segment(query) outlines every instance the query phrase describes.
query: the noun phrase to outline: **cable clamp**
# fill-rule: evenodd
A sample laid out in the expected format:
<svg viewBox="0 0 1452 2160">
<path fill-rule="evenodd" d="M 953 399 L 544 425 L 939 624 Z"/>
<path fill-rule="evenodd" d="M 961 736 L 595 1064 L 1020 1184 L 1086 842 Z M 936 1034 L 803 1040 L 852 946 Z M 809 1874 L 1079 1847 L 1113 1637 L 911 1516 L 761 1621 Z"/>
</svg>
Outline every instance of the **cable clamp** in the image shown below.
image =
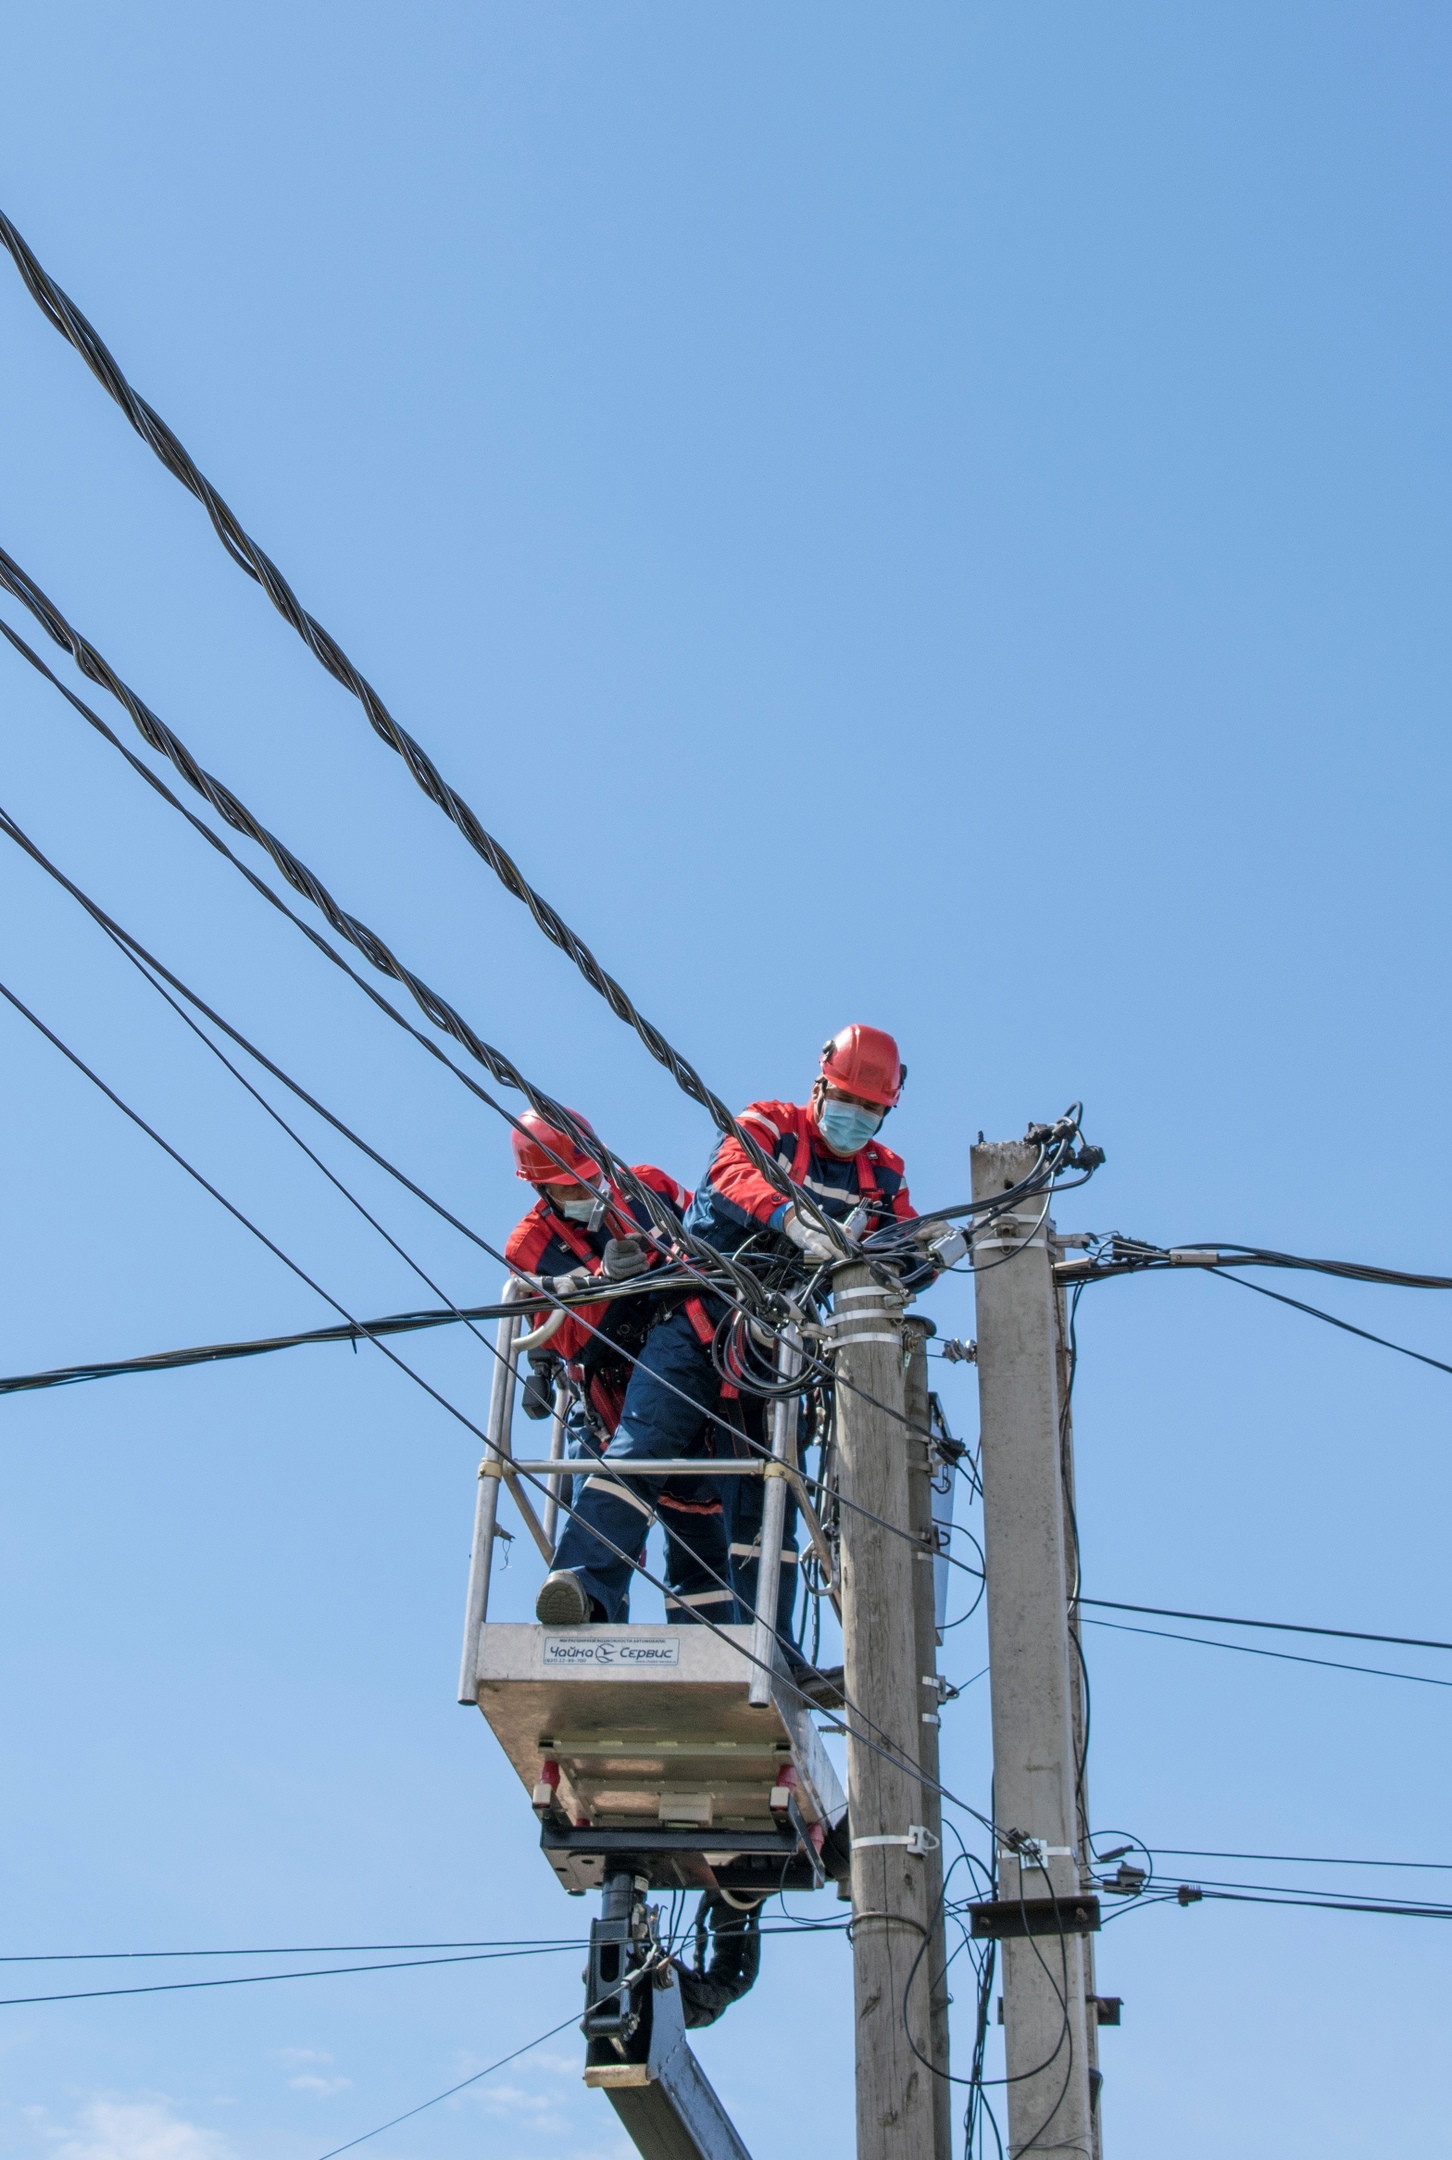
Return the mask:
<svg viewBox="0 0 1452 2160">
<path fill-rule="evenodd" d="M 763 1479 L 790 1479 L 793 1473 L 786 1463 L 773 1459 L 763 1463 L 760 1474 Z"/>
<path fill-rule="evenodd" d="M 1015 1844 L 1000 1843 L 1001 1857 L 1016 1859 L 1022 1864 L 1042 1867 L 1047 1860 L 1054 1858 L 1075 1858 L 1073 1847 L 1052 1845 L 1041 1839 L 1024 1836 Z"/>
<path fill-rule="evenodd" d="M 490 1455 L 481 1460 L 478 1473 L 480 1479 L 489 1478 L 500 1480 L 505 1475 L 501 1457 Z"/>
<path fill-rule="evenodd" d="M 926 1856 L 940 1847 L 940 1839 L 923 1824 L 910 1825 L 907 1834 L 886 1834 L 856 1837 L 851 1840 L 852 1851 L 869 1848 L 902 1846 L 912 1856 Z"/>
</svg>

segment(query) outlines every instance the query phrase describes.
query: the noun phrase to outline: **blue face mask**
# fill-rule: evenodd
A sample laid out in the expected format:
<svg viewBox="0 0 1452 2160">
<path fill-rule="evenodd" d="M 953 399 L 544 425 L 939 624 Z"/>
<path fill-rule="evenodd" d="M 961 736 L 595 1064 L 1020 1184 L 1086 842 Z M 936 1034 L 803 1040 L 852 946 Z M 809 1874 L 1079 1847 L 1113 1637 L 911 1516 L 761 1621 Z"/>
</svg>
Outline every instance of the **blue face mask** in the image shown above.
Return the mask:
<svg viewBox="0 0 1452 2160">
<path fill-rule="evenodd" d="M 825 1140 L 833 1151 L 844 1156 L 856 1155 L 880 1128 L 884 1113 L 829 1099 L 823 1101 L 817 1113 L 817 1122 Z"/>
</svg>

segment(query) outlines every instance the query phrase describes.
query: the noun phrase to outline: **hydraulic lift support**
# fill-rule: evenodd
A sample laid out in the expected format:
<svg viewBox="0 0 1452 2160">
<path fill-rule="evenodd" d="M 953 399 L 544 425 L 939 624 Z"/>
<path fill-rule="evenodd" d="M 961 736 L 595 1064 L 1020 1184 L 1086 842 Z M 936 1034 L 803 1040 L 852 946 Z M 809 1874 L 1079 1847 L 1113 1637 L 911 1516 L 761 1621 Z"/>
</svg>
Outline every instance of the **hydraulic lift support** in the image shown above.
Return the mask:
<svg viewBox="0 0 1452 2160">
<path fill-rule="evenodd" d="M 586 2084 L 605 2092 L 629 2137 L 646 2160 L 751 2160 L 747 2149 L 686 2040 L 680 1980 L 656 1939 L 652 1913 L 643 1905 L 648 1876 L 628 1867 L 611 1870 L 604 1883 L 601 1916 L 592 1923 L 586 1990 Z"/>
</svg>

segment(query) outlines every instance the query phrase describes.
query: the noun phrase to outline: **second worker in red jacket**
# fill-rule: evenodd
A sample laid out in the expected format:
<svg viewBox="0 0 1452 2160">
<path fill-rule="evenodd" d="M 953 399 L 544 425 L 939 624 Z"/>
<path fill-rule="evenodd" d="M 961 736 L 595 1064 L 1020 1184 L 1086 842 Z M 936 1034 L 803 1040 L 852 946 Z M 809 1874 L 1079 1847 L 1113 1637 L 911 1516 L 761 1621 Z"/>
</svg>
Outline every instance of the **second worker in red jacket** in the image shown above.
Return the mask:
<svg viewBox="0 0 1452 2160">
<path fill-rule="evenodd" d="M 832 1220 L 853 1223 L 857 1235 L 914 1217 L 901 1158 L 874 1137 L 900 1095 L 905 1072 L 893 1037 L 873 1027 L 844 1027 L 823 1049 L 819 1076 L 806 1104 L 757 1101 L 737 1120 Z M 646 1337 L 628 1385 L 619 1426 L 606 1459 L 699 1458 L 706 1472 L 712 1453 L 731 1453 L 730 1417 L 723 1417 L 723 1383 L 710 1351 L 726 1303 L 707 1291 L 667 1306 Z M 620 1619 L 626 1613 L 631 1570 L 594 1531 L 618 1548 L 635 1551 L 639 1518 L 623 1488 L 603 1475 L 588 1481 L 538 1598 L 537 1616 L 551 1626 Z M 754 1607 L 763 1481 L 740 1477 L 700 1483 L 695 1515 L 678 1514 L 671 1528 L 702 1565 L 700 1587 L 678 1593 L 669 1610 L 670 1619 L 748 1620 Z M 804 1221 L 754 1165 L 738 1140 L 729 1136 L 718 1147 L 685 1217 L 689 1230 L 727 1254 L 752 1240 L 796 1248 L 807 1267 L 838 1256 L 829 1238 Z M 790 1634 L 796 1555 L 795 1506 L 789 1504 L 778 1628 Z M 728 1541 L 721 1492 L 733 1512 Z"/>
</svg>

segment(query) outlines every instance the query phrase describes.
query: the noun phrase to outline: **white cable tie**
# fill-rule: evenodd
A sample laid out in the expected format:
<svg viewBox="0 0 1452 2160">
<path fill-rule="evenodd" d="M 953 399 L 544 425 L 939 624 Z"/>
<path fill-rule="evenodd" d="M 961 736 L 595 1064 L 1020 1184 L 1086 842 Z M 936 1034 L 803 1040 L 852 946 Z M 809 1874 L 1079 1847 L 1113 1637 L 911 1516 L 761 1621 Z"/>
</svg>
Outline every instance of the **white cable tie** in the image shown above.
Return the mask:
<svg viewBox="0 0 1452 2160">
<path fill-rule="evenodd" d="M 940 1840 L 925 1825 L 913 1824 L 905 1834 L 883 1834 L 852 1838 L 851 1850 L 880 1847 L 904 1847 L 911 1856 L 924 1856 L 940 1848 Z"/>
</svg>

